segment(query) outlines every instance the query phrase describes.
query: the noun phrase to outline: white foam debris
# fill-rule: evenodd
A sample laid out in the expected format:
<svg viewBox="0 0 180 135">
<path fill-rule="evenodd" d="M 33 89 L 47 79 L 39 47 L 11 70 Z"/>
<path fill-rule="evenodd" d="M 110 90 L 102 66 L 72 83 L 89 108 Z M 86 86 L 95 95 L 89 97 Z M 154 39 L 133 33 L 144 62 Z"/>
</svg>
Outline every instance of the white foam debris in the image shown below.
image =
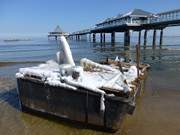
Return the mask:
<svg viewBox="0 0 180 135">
<path fill-rule="evenodd" d="M 137 78 L 137 67 L 135 66 L 131 66 L 128 71 L 129 72 L 125 72 L 124 74 L 128 83 L 132 82 L 133 81 Z"/>
<path fill-rule="evenodd" d="M 129 87 L 133 87 L 130 83 L 135 80 L 137 77 L 137 70 L 136 66 L 131 66 L 128 70 L 128 71 L 123 74 L 117 69 L 116 69 L 110 65 L 103 65 L 92 61 L 86 58 L 81 59 L 80 64 L 82 66 L 75 66 L 75 65 L 70 48 L 64 36 L 61 36 L 61 41 L 63 49 L 61 52 L 57 52 L 57 62 L 50 60 L 43 64 L 37 65 L 39 66 L 24 68 L 20 68 L 18 73 L 16 73 L 16 78 L 24 78 L 28 76 L 34 78 L 32 77 L 36 77 L 45 83 L 50 85 L 51 86 L 57 86 L 66 88 L 74 90 L 76 90 L 79 88 L 84 88 L 84 89 L 98 93 L 101 95 L 100 104 L 100 110 L 103 111 L 105 110 L 105 104 L 104 102 L 105 100 L 104 95 L 106 94 L 103 90 L 99 89 L 103 87 L 106 88 L 115 89 L 121 91 L 127 92 L 133 90 Z M 116 61 L 120 61 L 118 57 L 116 57 Z M 108 95 L 111 96 L 115 96 L 113 95 Z M 90 71 L 85 71 L 88 70 Z"/>
<path fill-rule="evenodd" d="M 104 112 L 105 110 L 105 104 L 104 100 L 105 102 L 104 94 L 101 94 L 100 105 L 100 111 Z"/>
<path fill-rule="evenodd" d="M 56 54 L 58 64 L 62 63 L 61 62 L 60 59 L 60 54 L 61 54 L 59 50 Z"/>
<path fill-rule="evenodd" d="M 61 83 L 61 81 L 59 79 L 55 80 L 57 79 L 47 78 L 47 81 L 46 79 L 45 83 L 50 85 L 53 86 L 57 86 L 58 87 L 59 86 L 65 88 L 76 90 L 77 90 L 77 88 L 70 85 L 68 85 L 65 83 Z"/>
<path fill-rule="evenodd" d="M 92 68 L 103 70 L 110 71 L 114 71 L 114 72 L 118 70 L 106 65 L 102 65 L 98 63 L 96 63 L 86 58 L 82 58 L 84 59 L 81 59 L 80 64 L 82 67 L 90 69 L 94 69 Z"/>
<path fill-rule="evenodd" d="M 99 89 L 103 87 L 106 88 L 115 89 L 121 91 L 127 92 L 132 90 L 132 87 L 135 87 L 130 83 L 133 81 L 137 78 L 137 70 L 136 66 L 131 66 L 128 70 L 128 71 L 123 74 L 118 70 L 117 69 L 113 69 L 113 67 L 106 65 L 102 65 L 94 62 L 85 58 L 84 59 L 80 61 L 82 66 L 73 66 L 69 64 L 62 64 L 60 65 L 54 61 L 50 60 L 43 64 L 38 65 L 38 66 L 26 68 L 20 68 L 18 73 L 16 75 L 17 78 L 23 78 L 27 76 L 27 75 L 36 77 L 40 78 L 43 82 L 50 85 L 51 86 L 58 86 L 74 90 L 76 90 L 81 87 L 82 88 L 101 94 L 100 105 L 100 110 L 103 111 L 105 110 L 105 105 L 104 101 L 105 99 L 104 97 L 105 93 L 103 90 Z M 87 68 L 87 67 L 91 69 L 97 69 L 97 72 L 96 70 L 88 71 L 83 71 L 83 68 Z M 74 79 L 73 77 L 73 73 L 78 73 L 78 79 Z"/>
<path fill-rule="evenodd" d="M 120 57 L 120 58 L 117 56 L 116 55 L 115 61 L 118 62 L 124 62 L 124 58 Z"/>
<path fill-rule="evenodd" d="M 62 46 L 63 49 L 61 53 L 63 53 L 63 55 L 65 62 L 63 63 L 69 64 L 73 66 L 75 66 L 75 65 L 72 55 L 69 44 L 68 43 L 64 36 L 61 36 L 60 39 Z"/>
<path fill-rule="evenodd" d="M 120 61 L 118 56 L 116 56 L 115 61 Z"/>
<path fill-rule="evenodd" d="M 23 78 L 25 76 L 23 74 L 18 72 L 17 74 L 16 72 L 16 78 Z"/>
<path fill-rule="evenodd" d="M 103 85 L 103 86 L 108 87 L 113 87 L 113 86 L 117 81 L 121 75 L 121 73 L 118 74 L 114 75 L 116 76 L 112 76 L 114 77 L 112 78 Z"/>
<path fill-rule="evenodd" d="M 120 62 L 124 62 L 126 60 L 124 58 L 120 58 Z"/>
<path fill-rule="evenodd" d="M 92 66 L 93 65 L 98 65 L 91 68 L 99 68 L 103 69 L 102 71 L 94 72 L 83 71 L 83 67 L 79 66 L 72 66 L 68 64 L 64 64 L 58 65 L 55 61 L 49 60 L 51 61 L 48 61 L 44 64 L 40 64 L 39 66 L 26 68 L 20 68 L 18 73 L 16 75 L 17 78 L 22 78 L 26 75 L 35 76 L 40 77 L 42 81 L 43 81 L 47 80 L 48 82 L 47 83 L 51 85 L 58 85 L 58 80 L 59 82 L 63 76 L 71 81 L 77 82 L 84 86 L 85 87 L 91 87 L 91 89 L 95 89 L 103 87 L 115 89 L 126 92 L 131 90 L 130 85 L 130 83 L 136 79 L 137 77 L 137 70 L 136 66 L 131 66 L 128 71 L 123 74 L 119 71 L 115 69 L 114 71 L 113 71 L 111 66 L 105 66 L 105 69 L 103 65 L 95 63 L 96 62 L 90 62 Z M 73 72 L 79 73 L 79 78 L 75 81 L 72 76 Z M 85 59 L 84 60 L 86 61 L 89 65 L 89 60 Z M 83 64 L 84 67 L 88 66 L 85 64 Z M 124 83 L 125 79 L 128 84 Z M 106 72 L 107 70 L 111 70 L 110 72 Z"/>
</svg>

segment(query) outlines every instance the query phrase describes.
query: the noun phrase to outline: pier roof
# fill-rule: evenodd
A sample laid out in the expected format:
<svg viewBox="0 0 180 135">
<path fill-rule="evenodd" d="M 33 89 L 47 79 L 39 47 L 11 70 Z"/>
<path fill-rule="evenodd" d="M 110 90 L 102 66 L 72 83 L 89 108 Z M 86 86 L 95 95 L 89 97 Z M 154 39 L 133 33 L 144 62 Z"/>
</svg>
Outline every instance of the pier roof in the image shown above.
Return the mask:
<svg viewBox="0 0 180 135">
<path fill-rule="evenodd" d="M 146 18 L 151 17 L 156 17 L 156 15 L 150 12 L 145 11 L 141 9 L 135 9 L 127 13 L 123 14 L 119 14 L 116 16 L 109 18 L 108 18 L 103 21 L 102 21 L 99 23 L 97 24 L 102 24 L 107 22 L 119 19 L 127 17 L 142 17 Z"/>
<path fill-rule="evenodd" d="M 54 32 L 59 33 L 63 33 L 63 32 L 59 25 L 58 24 L 54 30 Z"/>
<path fill-rule="evenodd" d="M 64 32 L 63 31 L 58 24 L 55 29 L 53 30 L 55 31 L 49 32 L 49 36 L 63 35 L 68 35 L 68 33 Z"/>
<path fill-rule="evenodd" d="M 122 15 L 121 17 L 130 16 L 136 16 L 149 17 L 153 15 L 153 13 L 149 12 L 139 9 L 136 9 L 132 10 L 132 11 Z"/>
</svg>

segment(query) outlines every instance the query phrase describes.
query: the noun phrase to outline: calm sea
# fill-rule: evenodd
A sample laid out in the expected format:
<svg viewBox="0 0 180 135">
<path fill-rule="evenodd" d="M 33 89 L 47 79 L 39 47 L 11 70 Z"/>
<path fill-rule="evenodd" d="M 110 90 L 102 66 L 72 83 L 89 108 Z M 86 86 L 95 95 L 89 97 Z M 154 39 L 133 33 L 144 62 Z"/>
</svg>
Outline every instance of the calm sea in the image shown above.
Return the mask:
<svg viewBox="0 0 180 135">
<path fill-rule="evenodd" d="M 142 97 L 138 99 L 137 107 L 134 114 L 126 117 L 120 130 L 114 134 L 129 135 L 170 135 L 179 135 L 180 131 L 180 37 L 165 36 L 164 39 L 162 49 L 159 49 L 158 44 L 155 50 L 153 50 L 151 45 L 152 41 L 151 37 L 148 38 L 148 44 L 147 49 L 141 48 L 141 61 L 145 63 L 149 63 L 151 66 Z M 109 134 L 103 132 L 86 129 L 80 127 L 69 125 L 63 122 L 58 122 L 31 115 L 26 113 L 22 113 L 19 109 L 18 98 L 16 90 L 15 74 L 20 67 L 23 67 L 35 65 L 39 62 L 43 62 L 47 60 L 56 58 L 56 53 L 59 49 L 60 44 L 59 41 L 47 40 L 47 38 L 32 38 L 32 40 L 28 41 L 8 42 L 0 41 L 0 134 L 5 135 L 40 135 L 44 134 L 63 135 L 69 134 L 86 135 Z M 117 43 L 112 46 L 107 37 L 107 44 L 100 44 L 98 39 L 96 44 L 85 40 L 81 41 L 76 41 L 68 40 L 76 63 L 78 64 L 80 59 L 84 57 L 97 61 L 103 60 L 108 57 L 114 59 L 116 56 L 123 57 L 127 60 L 135 60 L 135 45 L 137 41 L 137 37 L 132 37 L 130 50 L 125 50 L 123 47 L 123 37 L 117 37 L 116 39 Z"/>
</svg>

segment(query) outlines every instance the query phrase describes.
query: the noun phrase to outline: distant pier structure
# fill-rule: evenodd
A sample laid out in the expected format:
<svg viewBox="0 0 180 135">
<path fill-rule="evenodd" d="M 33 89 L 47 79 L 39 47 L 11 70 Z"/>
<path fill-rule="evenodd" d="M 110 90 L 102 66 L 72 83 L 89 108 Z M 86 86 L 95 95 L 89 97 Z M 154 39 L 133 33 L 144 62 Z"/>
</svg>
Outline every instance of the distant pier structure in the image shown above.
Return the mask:
<svg viewBox="0 0 180 135">
<path fill-rule="evenodd" d="M 88 35 L 89 33 L 89 39 L 94 42 L 96 42 L 96 35 L 99 34 L 100 40 L 101 43 L 105 43 L 106 39 L 106 33 L 110 33 L 111 35 L 111 41 L 113 45 L 116 41 L 116 32 L 123 32 L 124 34 L 124 46 L 129 48 L 130 44 L 130 39 L 131 41 L 130 32 L 133 31 L 138 32 L 138 44 L 143 45 L 145 49 L 146 47 L 147 41 L 148 31 L 153 31 L 152 48 L 156 48 L 157 41 L 157 31 L 160 31 L 159 47 L 161 48 L 161 47 L 163 43 L 163 31 L 166 27 L 179 26 L 180 26 L 180 9 L 173 10 L 160 13 L 153 13 L 149 12 L 139 9 L 135 9 L 130 12 L 124 14 L 120 14 L 114 17 L 108 18 L 99 23 L 98 23 L 92 28 L 71 33 L 69 36 L 71 39 L 80 40 L 82 35 Z M 142 33 L 143 31 L 144 41 L 143 43 L 141 42 Z"/>
<path fill-rule="evenodd" d="M 57 25 L 53 32 L 49 32 L 48 35 L 48 39 L 51 39 L 53 36 L 53 39 L 58 40 L 58 37 L 61 37 L 59 36 L 64 35 L 66 37 L 70 34 L 67 33 L 62 31 L 62 30 L 59 25 Z"/>
</svg>

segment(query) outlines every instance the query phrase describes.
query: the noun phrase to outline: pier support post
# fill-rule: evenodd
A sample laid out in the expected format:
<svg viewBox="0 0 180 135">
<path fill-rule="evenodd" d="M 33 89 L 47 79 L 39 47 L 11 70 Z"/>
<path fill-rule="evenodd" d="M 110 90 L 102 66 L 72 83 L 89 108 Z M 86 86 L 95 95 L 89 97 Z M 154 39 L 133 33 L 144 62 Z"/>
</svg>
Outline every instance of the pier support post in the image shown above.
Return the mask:
<svg viewBox="0 0 180 135">
<path fill-rule="evenodd" d="M 154 50 L 156 47 L 156 28 L 153 33 L 153 43 L 152 46 Z"/>
<path fill-rule="evenodd" d="M 103 35 L 103 43 L 105 43 L 106 37 L 104 32 Z"/>
<path fill-rule="evenodd" d="M 57 36 L 55 36 L 55 40 L 57 40 Z"/>
<path fill-rule="evenodd" d="M 161 29 L 160 34 L 160 48 L 162 48 L 163 40 L 163 29 Z"/>
<path fill-rule="evenodd" d="M 115 43 L 115 34 L 114 30 L 111 34 L 111 44 L 114 45 Z"/>
<path fill-rule="evenodd" d="M 139 47 L 141 44 L 141 31 L 139 31 L 138 40 Z"/>
<path fill-rule="evenodd" d="M 96 35 L 97 34 L 93 33 L 93 41 L 95 44 L 96 40 Z"/>
<path fill-rule="evenodd" d="M 78 35 L 78 42 L 80 39 L 80 35 Z"/>
<path fill-rule="evenodd" d="M 144 48 L 146 48 L 147 42 L 147 30 L 145 30 L 144 33 Z"/>
<path fill-rule="evenodd" d="M 124 47 L 126 50 L 129 49 L 130 45 L 130 31 L 128 30 L 124 32 Z"/>
<path fill-rule="evenodd" d="M 100 41 L 102 44 L 103 40 L 103 36 L 101 32 L 100 34 Z"/>
<path fill-rule="evenodd" d="M 85 34 L 85 39 L 87 42 L 88 37 L 87 39 L 87 34 Z"/>
<path fill-rule="evenodd" d="M 91 43 L 91 32 L 89 35 L 89 40 Z"/>
</svg>

